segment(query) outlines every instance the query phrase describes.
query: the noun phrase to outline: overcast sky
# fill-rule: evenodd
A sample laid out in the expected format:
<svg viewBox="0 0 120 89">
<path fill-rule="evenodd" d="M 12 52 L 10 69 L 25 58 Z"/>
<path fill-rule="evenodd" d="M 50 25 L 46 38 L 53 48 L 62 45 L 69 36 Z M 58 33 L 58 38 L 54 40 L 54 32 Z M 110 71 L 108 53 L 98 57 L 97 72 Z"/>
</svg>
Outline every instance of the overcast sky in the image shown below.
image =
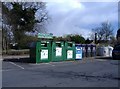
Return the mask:
<svg viewBox="0 0 120 89">
<path fill-rule="evenodd" d="M 48 28 L 48 32 L 52 33 L 56 36 L 61 36 L 67 34 L 80 34 L 86 38 L 90 36 L 89 34 L 91 33 L 91 29 L 96 27 L 100 26 L 101 23 L 105 21 L 109 21 L 112 25 L 114 29 L 114 33 L 115 35 L 118 28 L 118 2 L 79 2 L 79 0 L 71 0 L 67 1 L 65 0 L 61 0 L 60 2 L 56 0 L 57 1 L 51 2 L 47 2 L 47 9 L 52 20 L 47 27 Z"/>
</svg>

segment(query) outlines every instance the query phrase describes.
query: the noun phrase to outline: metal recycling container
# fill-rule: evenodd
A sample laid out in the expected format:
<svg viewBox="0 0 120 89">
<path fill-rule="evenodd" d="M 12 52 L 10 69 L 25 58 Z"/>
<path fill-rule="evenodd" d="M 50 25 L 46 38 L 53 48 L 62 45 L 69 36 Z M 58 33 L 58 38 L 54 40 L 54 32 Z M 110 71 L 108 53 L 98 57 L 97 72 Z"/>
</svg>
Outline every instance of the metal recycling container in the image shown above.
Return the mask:
<svg viewBox="0 0 120 89">
<path fill-rule="evenodd" d="M 96 55 L 96 45 L 95 44 L 91 44 L 91 57 L 95 57 Z"/>
<path fill-rule="evenodd" d="M 113 46 L 112 48 L 112 46 L 108 46 L 109 54 L 110 57 L 112 57 Z"/>
<path fill-rule="evenodd" d="M 85 44 L 85 57 L 88 57 L 88 46 L 89 45 Z"/>
<path fill-rule="evenodd" d="M 39 41 L 35 42 L 32 42 L 30 48 L 30 62 L 40 63 L 41 62 L 49 62 L 51 59 L 51 42 L 49 41 Z"/>
<path fill-rule="evenodd" d="M 52 56 L 51 61 L 63 61 L 64 59 L 65 54 L 64 51 L 64 42 L 52 42 Z"/>
<path fill-rule="evenodd" d="M 92 43 L 90 48 L 91 50 L 90 56 L 93 57 L 93 44 Z"/>
<path fill-rule="evenodd" d="M 101 47 L 98 47 L 97 50 L 97 55 L 100 56 L 109 56 L 109 51 L 108 47 L 103 47 L 105 46 Z"/>
<path fill-rule="evenodd" d="M 73 42 L 65 42 L 65 55 L 64 60 L 75 60 L 75 53 L 76 55 L 75 50 L 75 43 Z"/>
<path fill-rule="evenodd" d="M 82 44 L 82 58 L 86 57 L 85 56 L 85 44 Z"/>
<path fill-rule="evenodd" d="M 77 44 L 75 45 L 76 49 L 76 58 L 74 59 L 82 59 L 82 45 L 81 44 Z"/>
<path fill-rule="evenodd" d="M 91 44 L 87 44 L 88 47 L 87 52 L 87 57 L 90 57 L 91 55 Z"/>
</svg>

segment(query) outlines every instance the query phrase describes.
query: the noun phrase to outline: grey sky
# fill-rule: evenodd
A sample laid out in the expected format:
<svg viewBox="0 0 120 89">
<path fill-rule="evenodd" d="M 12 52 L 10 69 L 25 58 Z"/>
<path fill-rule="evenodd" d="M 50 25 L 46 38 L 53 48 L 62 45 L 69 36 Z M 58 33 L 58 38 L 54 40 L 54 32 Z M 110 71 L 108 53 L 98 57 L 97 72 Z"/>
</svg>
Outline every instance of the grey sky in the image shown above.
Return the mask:
<svg viewBox="0 0 120 89">
<path fill-rule="evenodd" d="M 118 27 L 118 2 L 80 2 L 77 0 L 69 0 L 71 1 L 61 0 L 64 2 L 47 2 L 47 9 L 52 20 L 52 21 L 48 26 L 48 31 L 52 33 L 57 36 L 61 36 L 67 34 L 80 34 L 86 38 L 90 36 L 89 34 L 91 33 L 91 29 L 97 27 L 98 25 L 99 27 L 101 22 L 108 21 L 111 23 L 115 30 L 114 29 L 114 34 L 116 34 L 116 31 Z"/>
</svg>

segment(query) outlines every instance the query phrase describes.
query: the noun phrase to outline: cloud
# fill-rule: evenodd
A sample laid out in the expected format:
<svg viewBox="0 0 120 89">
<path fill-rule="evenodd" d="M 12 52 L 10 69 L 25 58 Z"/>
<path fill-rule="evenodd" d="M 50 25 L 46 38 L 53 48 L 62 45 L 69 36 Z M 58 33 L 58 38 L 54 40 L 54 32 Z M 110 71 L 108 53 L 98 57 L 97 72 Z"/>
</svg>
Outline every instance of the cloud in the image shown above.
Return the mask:
<svg viewBox="0 0 120 89">
<path fill-rule="evenodd" d="M 72 0 L 0 0 L 3 2 L 41 2 L 39 1 L 46 2 L 60 2 L 58 3 L 62 2 L 66 2 L 67 1 L 68 2 Z M 119 0 L 77 0 L 75 1 L 82 2 L 119 2 Z"/>
<path fill-rule="evenodd" d="M 62 2 L 48 2 L 47 5 L 47 9 L 52 19 L 52 21 L 47 27 L 49 32 L 51 32 L 55 35 L 58 36 L 66 34 L 73 34 L 75 33 L 83 35 L 85 38 L 89 37 L 90 32 L 91 34 L 91 29 L 100 25 L 100 23 L 108 20 L 109 21 L 115 25 L 113 26 L 117 26 L 118 18 L 118 3 L 114 2 L 115 3 L 107 2 L 80 2 L 77 0 L 71 0 L 67 2 L 66 0 L 62 0 Z"/>
<path fill-rule="evenodd" d="M 83 5 L 75 0 L 68 0 L 70 1 L 60 0 L 65 2 L 57 2 L 58 1 L 56 0 L 56 2 L 49 2 L 47 4 L 47 9 L 50 10 L 50 14 L 54 14 L 61 13 L 62 14 L 63 12 L 63 14 L 67 13 L 72 10 L 77 9 L 82 9 L 85 7 Z"/>
<path fill-rule="evenodd" d="M 75 0 L 73 1 L 82 2 L 119 2 L 119 0 Z M 62 2 L 68 2 L 73 0 L 43 0 L 41 1 L 47 2 L 57 2 L 61 3 Z M 40 1 L 41 0 L 34 0 L 36 1 Z"/>
</svg>

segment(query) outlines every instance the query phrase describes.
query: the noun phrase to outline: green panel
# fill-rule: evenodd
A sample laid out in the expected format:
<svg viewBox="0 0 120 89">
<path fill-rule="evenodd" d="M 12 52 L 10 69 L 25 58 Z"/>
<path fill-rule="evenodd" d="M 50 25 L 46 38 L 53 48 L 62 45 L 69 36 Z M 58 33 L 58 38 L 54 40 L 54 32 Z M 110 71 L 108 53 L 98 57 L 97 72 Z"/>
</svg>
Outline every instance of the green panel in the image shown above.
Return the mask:
<svg viewBox="0 0 120 89">
<path fill-rule="evenodd" d="M 31 63 L 36 62 L 36 48 L 31 48 L 30 51 L 30 61 Z"/>
<path fill-rule="evenodd" d="M 36 63 L 39 63 L 40 61 L 40 46 L 41 42 L 37 42 L 36 47 Z"/>
<path fill-rule="evenodd" d="M 64 43 L 62 42 L 53 42 L 52 45 L 52 61 L 63 61 L 64 57 Z"/>
<path fill-rule="evenodd" d="M 74 60 L 75 58 L 75 43 L 73 42 L 65 42 L 65 53 L 64 60 Z"/>
<path fill-rule="evenodd" d="M 35 63 L 36 61 L 36 42 L 32 42 L 30 45 L 30 61 L 31 63 Z"/>
</svg>

